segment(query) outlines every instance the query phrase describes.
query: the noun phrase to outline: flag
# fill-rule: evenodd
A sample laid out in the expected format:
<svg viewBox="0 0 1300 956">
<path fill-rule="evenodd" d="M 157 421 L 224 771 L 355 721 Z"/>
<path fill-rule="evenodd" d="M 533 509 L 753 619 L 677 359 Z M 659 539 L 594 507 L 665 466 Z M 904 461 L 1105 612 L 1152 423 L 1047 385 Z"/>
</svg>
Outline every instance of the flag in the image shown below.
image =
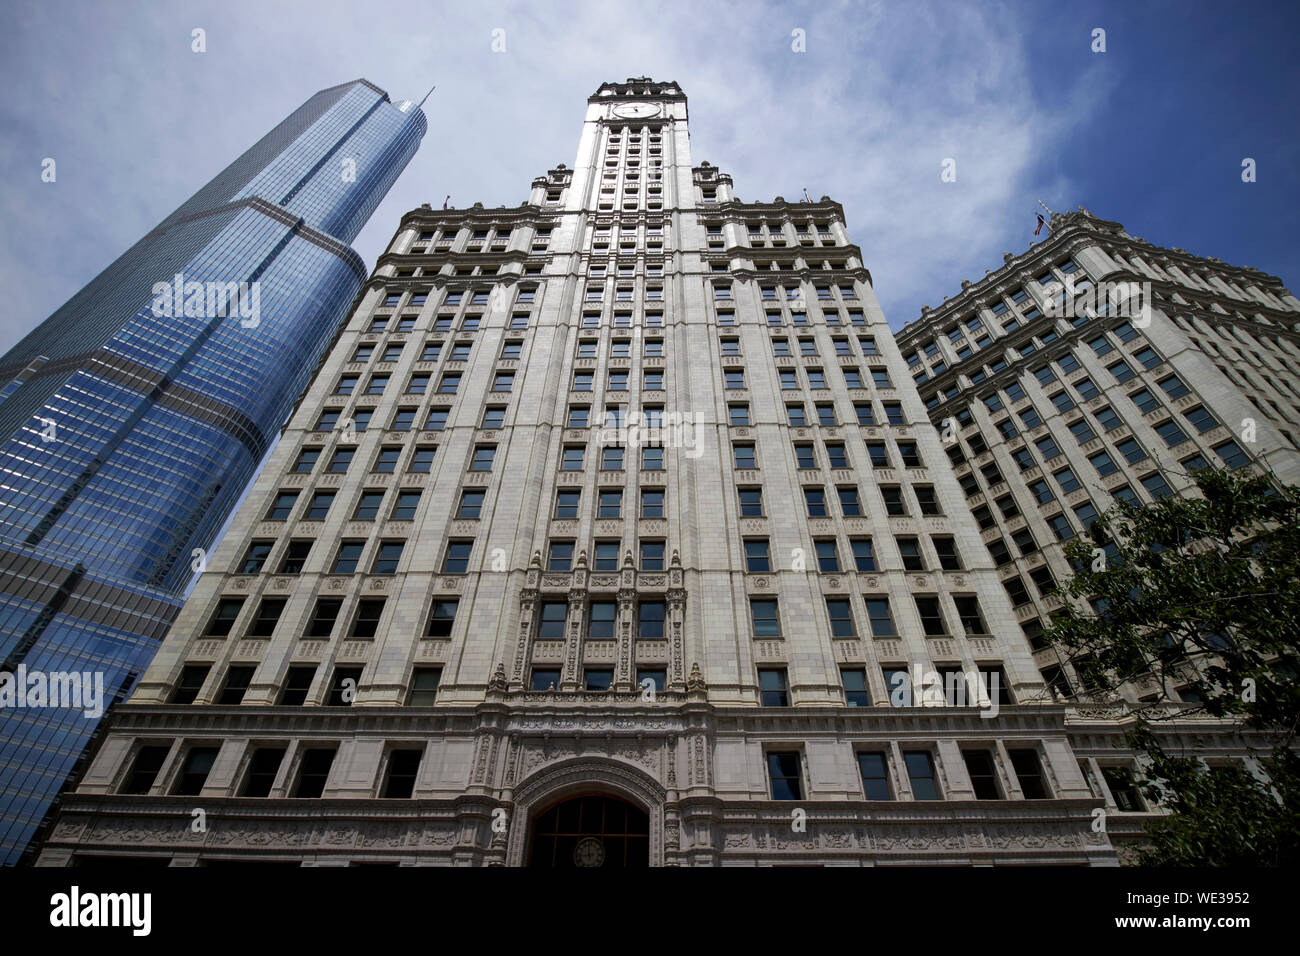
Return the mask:
<svg viewBox="0 0 1300 956">
<path fill-rule="evenodd" d="M 1035 236 L 1039 234 L 1045 222 L 1044 218 L 1040 212 L 1037 216 L 1037 227 L 1034 233 Z"/>
</svg>

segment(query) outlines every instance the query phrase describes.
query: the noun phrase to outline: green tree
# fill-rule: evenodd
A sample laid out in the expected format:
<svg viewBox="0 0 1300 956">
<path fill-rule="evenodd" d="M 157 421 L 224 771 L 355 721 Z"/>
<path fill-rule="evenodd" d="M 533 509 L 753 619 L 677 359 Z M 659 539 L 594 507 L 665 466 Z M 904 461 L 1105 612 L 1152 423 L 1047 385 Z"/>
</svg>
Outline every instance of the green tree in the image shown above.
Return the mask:
<svg viewBox="0 0 1300 956">
<path fill-rule="evenodd" d="M 1121 501 L 1065 548 L 1076 572 L 1061 590 L 1075 600 L 1059 613 L 1045 635 L 1070 659 L 1087 684 L 1104 695 L 1131 681 L 1154 683 L 1158 700 L 1140 709 L 1128 741 L 1144 758 L 1135 780 L 1144 795 L 1173 811 L 1148 827 L 1149 842 L 1140 862 L 1161 865 L 1283 865 L 1300 863 L 1300 763 L 1295 748 L 1300 695 L 1300 488 L 1278 486 L 1269 478 L 1206 469 L 1193 475 L 1201 496 L 1170 496 L 1142 508 Z M 1207 769 L 1196 757 L 1167 751 L 1154 729 L 1159 723 L 1191 710 L 1235 721 L 1267 779 L 1236 768 Z M 1198 703 L 1170 709 L 1170 691 L 1176 688 L 1181 699 Z"/>
</svg>

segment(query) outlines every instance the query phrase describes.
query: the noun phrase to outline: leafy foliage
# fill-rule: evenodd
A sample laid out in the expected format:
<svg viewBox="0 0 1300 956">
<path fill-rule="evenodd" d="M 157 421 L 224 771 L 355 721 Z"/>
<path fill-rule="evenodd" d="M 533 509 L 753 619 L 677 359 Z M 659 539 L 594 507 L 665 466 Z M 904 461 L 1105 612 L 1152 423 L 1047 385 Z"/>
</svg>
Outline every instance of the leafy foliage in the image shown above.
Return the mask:
<svg viewBox="0 0 1300 956">
<path fill-rule="evenodd" d="M 1201 497 L 1168 497 L 1143 508 L 1120 502 L 1065 549 L 1077 572 L 1061 589 L 1080 604 L 1063 609 L 1045 635 L 1065 652 L 1088 684 L 1105 694 L 1133 681 L 1157 700 L 1141 710 L 1129 743 L 1146 757 L 1138 782 L 1145 795 L 1174 812 L 1147 828 L 1152 841 L 1141 861 L 1169 865 L 1276 865 L 1300 861 L 1300 761 L 1294 748 L 1300 699 L 1300 488 L 1278 487 L 1268 478 L 1205 469 L 1194 475 Z M 1211 772 L 1196 758 L 1167 752 L 1152 729 L 1157 722 L 1189 713 L 1160 706 L 1175 688 L 1184 701 L 1200 701 L 1191 710 L 1234 720 L 1265 746 L 1255 757 L 1268 780 L 1238 769 L 1216 768 Z"/>
</svg>

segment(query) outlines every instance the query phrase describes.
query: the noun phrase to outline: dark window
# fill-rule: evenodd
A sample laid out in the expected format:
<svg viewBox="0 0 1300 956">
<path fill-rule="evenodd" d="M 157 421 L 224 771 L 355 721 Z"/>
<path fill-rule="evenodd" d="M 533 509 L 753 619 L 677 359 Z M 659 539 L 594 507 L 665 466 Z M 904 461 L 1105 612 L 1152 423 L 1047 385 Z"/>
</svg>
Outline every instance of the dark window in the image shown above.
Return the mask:
<svg viewBox="0 0 1300 956">
<path fill-rule="evenodd" d="M 441 669 L 436 667 L 416 667 L 413 672 L 410 689 L 407 700 L 407 706 L 432 706 L 435 702 L 441 675 Z"/>
<path fill-rule="evenodd" d="M 349 636 L 365 638 L 374 637 L 377 632 L 379 621 L 382 615 L 385 604 L 385 599 L 364 599 L 358 602 L 358 608 Z"/>
<path fill-rule="evenodd" d="M 219 705 L 236 705 L 241 704 L 255 670 L 253 665 L 233 665 L 227 670 L 224 684 L 216 702 Z"/>
<path fill-rule="evenodd" d="M 773 800 L 802 800 L 802 792 L 800 772 L 800 760 L 798 752 L 771 752 L 767 754 L 769 775 L 771 782 Z"/>
<path fill-rule="evenodd" d="M 1001 799 L 997 781 L 997 775 L 991 752 L 986 750 L 964 750 L 962 754 L 972 785 L 976 799 Z"/>
<path fill-rule="evenodd" d="M 272 634 L 280 616 L 287 602 L 286 598 L 264 598 L 261 603 L 254 619 L 250 624 L 247 634 L 251 636 L 268 636 Z"/>
<path fill-rule="evenodd" d="M 915 799 L 920 800 L 936 800 L 940 798 L 935 779 L 933 758 L 929 752 L 923 751 L 904 752 L 904 760 Z"/>
<path fill-rule="evenodd" d="M 638 637 L 646 639 L 662 639 L 665 635 L 665 603 L 655 601 L 642 601 L 638 607 Z"/>
<path fill-rule="evenodd" d="M 335 748 L 309 748 L 304 751 L 299 771 L 297 784 L 292 794 L 294 798 L 319 798 L 323 792 L 336 752 Z"/>
<path fill-rule="evenodd" d="M 423 753 L 421 749 L 396 749 L 389 752 L 383 791 L 382 798 L 411 798 Z"/>
<path fill-rule="evenodd" d="M 188 752 L 172 792 L 175 795 L 197 795 L 202 791 L 217 756 L 219 747 L 193 747 Z"/>
<path fill-rule="evenodd" d="M 240 795 L 244 797 L 262 798 L 268 796 L 287 750 L 283 747 L 258 747 L 253 751 Z"/>
<path fill-rule="evenodd" d="M 174 704 L 189 704 L 195 700 L 210 670 L 210 665 L 203 664 L 201 665 L 187 665 L 183 668 L 179 679 L 169 701 Z"/>
<path fill-rule="evenodd" d="M 277 703 L 281 706 L 299 706 L 304 704 L 317 668 L 313 664 L 303 666 L 291 666 L 287 671 L 281 693 Z"/>
<path fill-rule="evenodd" d="M 340 613 L 342 603 L 342 599 L 333 599 L 323 598 L 317 600 L 313 614 L 308 624 L 305 637 L 329 637 Z"/>
<path fill-rule="evenodd" d="M 1037 751 L 1032 749 L 1016 749 L 1007 751 L 1022 791 L 1027 799 L 1047 799 L 1049 795 L 1046 789 L 1041 763 Z"/>
<path fill-rule="evenodd" d="M 886 759 L 884 752 L 866 752 L 857 754 L 863 785 L 864 798 L 868 800 L 892 800 L 892 795 L 889 782 Z"/>
<path fill-rule="evenodd" d="M 761 696 L 761 704 L 765 707 L 781 707 L 788 706 L 789 700 L 786 672 L 784 669 L 759 669 L 759 677 Z"/>
</svg>

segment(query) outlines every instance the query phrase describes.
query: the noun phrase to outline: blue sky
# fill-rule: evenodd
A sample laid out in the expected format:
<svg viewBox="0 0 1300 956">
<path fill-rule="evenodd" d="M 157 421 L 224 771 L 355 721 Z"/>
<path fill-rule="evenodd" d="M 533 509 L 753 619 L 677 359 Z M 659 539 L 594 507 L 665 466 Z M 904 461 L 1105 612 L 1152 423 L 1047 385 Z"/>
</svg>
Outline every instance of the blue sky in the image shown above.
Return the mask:
<svg viewBox="0 0 1300 956">
<path fill-rule="evenodd" d="M 560 162 L 572 164 L 586 99 L 602 81 L 641 74 L 679 82 L 690 98 L 693 159 L 721 166 L 745 201 L 828 195 L 844 204 L 851 236 L 861 246 L 886 314 L 896 328 L 1031 242 L 1037 199 L 1063 211 L 1081 205 L 1151 241 L 1262 269 L 1300 286 L 1300 240 L 1292 226 L 1300 197 L 1297 133 L 1300 117 L 1300 4 L 1280 2 L 975 3 L 962 0 L 788 3 L 655 2 L 403 3 L 367 2 L 6 3 L 0 15 L 0 277 L 7 307 L 0 315 L 0 351 L 9 347 L 261 135 L 318 89 L 364 75 L 400 101 L 439 87 L 426 105 L 431 127 L 420 151 L 354 245 L 371 266 L 405 211 L 424 202 L 516 206 L 535 177 Z M 1257 183 L 1241 182 L 1242 158 L 1257 160 Z M 193 28 L 206 30 L 207 53 L 190 51 Z M 57 182 L 40 181 L 45 156 L 57 160 Z M 945 158 L 956 159 L 957 182 L 940 182 Z M 1094 28 L 1106 30 L 1106 53 L 1091 52 Z M 492 53 L 492 30 L 505 29 L 506 52 Z M 806 53 L 792 51 L 793 29 L 806 31 Z"/>
</svg>

